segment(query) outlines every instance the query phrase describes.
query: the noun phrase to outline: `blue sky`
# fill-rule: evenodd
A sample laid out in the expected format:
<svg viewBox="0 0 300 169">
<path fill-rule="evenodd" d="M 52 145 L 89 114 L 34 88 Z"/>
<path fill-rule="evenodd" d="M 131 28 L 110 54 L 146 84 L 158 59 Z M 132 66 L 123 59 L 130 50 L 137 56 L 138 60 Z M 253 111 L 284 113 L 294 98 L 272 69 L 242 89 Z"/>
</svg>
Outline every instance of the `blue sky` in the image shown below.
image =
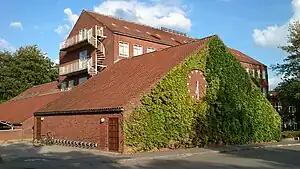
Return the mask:
<svg viewBox="0 0 300 169">
<path fill-rule="evenodd" d="M 287 31 L 287 26 L 289 22 L 300 17 L 300 0 L 209 0 L 101 0 L 93 0 L 87 1 L 81 0 L 29 0 L 25 1 L 13 0 L 1 0 L 0 15 L 0 50 L 7 49 L 12 51 L 23 45 L 37 44 L 50 58 L 54 60 L 58 58 L 58 47 L 60 42 L 64 39 L 83 9 L 87 9 L 93 11 L 116 16 L 157 27 L 162 26 L 166 26 L 186 32 L 190 36 L 200 38 L 214 34 L 218 34 L 228 46 L 239 50 L 269 66 L 278 62 L 281 62 L 285 54 L 277 48 L 278 45 L 285 44 Z M 274 87 L 280 78 L 269 70 L 271 87 Z"/>
</svg>

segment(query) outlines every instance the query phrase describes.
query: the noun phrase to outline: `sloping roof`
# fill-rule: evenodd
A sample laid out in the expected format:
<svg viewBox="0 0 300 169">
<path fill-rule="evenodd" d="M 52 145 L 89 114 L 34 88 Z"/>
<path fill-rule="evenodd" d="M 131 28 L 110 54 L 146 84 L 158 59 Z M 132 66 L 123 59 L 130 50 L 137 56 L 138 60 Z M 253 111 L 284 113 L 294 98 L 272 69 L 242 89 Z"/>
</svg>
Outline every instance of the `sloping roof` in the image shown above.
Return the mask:
<svg viewBox="0 0 300 169">
<path fill-rule="evenodd" d="M 229 48 L 230 52 L 235 56 L 236 56 L 237 59 L 241 62 L 253 64 L 266 66 L 264 64 L 248 56 L 240 51 L 239 51 L 235 49 Z"/>
<path fill-rule="evenodd" d="M 58 86 L 57 88 L 58 82 L 56 81 L 52 81 L 54 82 L 51 82 L 39 85 L 34 86 L 28 89 L 17 96 L 9 100 L 10 101 L 18 100 L 27 98 L 39 95 L 54 93 L 59 92 Z"/>
<path fill-rule="evenodd" d="M 55 94 L 50 94 L 38 96 L 30 97 L 30 98 L 13 101 L 5 102 L 7 103 L 0 104 L 0 119 L 1 121 L 5 121 L 11 123 L 21 123 L 33 116 L 33 113 L 37 111 L 43 107 L 50 102 L 56 99 L 62 95 L 62 93 L 53 93 Z"/>
<path fill-rule="evenodd" d="M 89 14 L 89 15 L 93 17 L 101 23 L 105 25 L 106 27 L 114 32 L 121 33 L 125 35 L 129 35 L 139 38 L 137 37 L 142 38 L 161 43 L 164 43 L 172 46 L 176 45 L 180 45 L 186 42 L 193 40 L 193 38 L 165 31 L 159 29 L 144 25 L 139 24 L 132 22 L 127 21 L 108 16 L 93 12 L 84 10 L 83 12 L 85 12 Z"/>
<path fill-rule="evenodd" d="M 144 93 L 150 90 L 153 85 L 154 85 L 173 68 L 193 53 L 198 51 L 200 48 L 204 47 L 207 41 L 211 36 L 198 41 L 174 47 L 167 48 L 156 52 L 145 54 L 140 56 L 122 60 L 109 67 L 102 72 L 96 75 L 81 85 L 75 88 L 58 99 L 52 102 L 38 112 L 60 112 L 76 110 L 87 110 L 107 108 L 118 107 L 123 107 L 132 100 L 139 98 Z"/>
</svg>

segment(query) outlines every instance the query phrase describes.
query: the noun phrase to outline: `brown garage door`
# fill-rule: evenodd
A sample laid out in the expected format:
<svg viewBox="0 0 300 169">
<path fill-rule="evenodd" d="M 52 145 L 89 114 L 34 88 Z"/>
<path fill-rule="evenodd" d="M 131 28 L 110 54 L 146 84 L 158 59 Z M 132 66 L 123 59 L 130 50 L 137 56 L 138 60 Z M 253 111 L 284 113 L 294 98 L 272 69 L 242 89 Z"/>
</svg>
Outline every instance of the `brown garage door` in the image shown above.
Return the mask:
<svg viewBox="0 0 300 169">
<path fill-rule="evenodd" d="M 108 139 L 109 147 L 109 151 L 118 151 L 119 149 L 119 123 L 118 118 L 109 118 L 108 123 Z"/>
</svg>

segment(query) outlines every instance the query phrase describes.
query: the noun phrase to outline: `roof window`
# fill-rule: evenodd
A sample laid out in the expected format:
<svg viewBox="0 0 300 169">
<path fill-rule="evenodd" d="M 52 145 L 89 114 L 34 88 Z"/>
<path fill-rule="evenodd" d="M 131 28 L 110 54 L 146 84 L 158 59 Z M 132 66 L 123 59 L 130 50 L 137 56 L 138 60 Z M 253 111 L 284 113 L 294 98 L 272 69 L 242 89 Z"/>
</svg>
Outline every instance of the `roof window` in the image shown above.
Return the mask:
<svg viewBox="0 0 300 169">
<path fill-rule="evenodd" d="M 137 32 L 142 32 L 140 30 L 136 29 Z"/>
<path fill-rule="evenodd" d="M 157 39 L 161 39 L 160 36 L 161 35 L 155 34 L 151 34 L 151 36 Z"/>
<path fill-rule="evenodd" d="M 149 35 L 151 34 L 149 32 L 145 32 Z"/>
<path fill-rule="evenodd" d="M 118 26 L 114 23 L 112 23 L 112 26 Z"/>
<path fill-rule="evenodd" d="M 129 30 L 130 29 L 126 26 L 124 26 L 124 28 Z"/>
</svg>

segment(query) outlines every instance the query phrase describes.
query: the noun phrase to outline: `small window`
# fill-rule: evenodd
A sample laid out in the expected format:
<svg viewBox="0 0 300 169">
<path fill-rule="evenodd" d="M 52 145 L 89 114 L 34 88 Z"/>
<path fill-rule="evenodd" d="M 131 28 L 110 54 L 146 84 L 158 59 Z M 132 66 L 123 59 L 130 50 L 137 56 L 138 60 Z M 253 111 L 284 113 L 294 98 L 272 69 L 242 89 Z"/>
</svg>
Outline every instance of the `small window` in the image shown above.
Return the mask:
<svg viewBox="0 0 300 169">
<path fill-rule="evenodd" d="M 145 32 L 149 35 L 151 34 L 149 32 Z"/>
<path fill-rule="evenodd" d="M 174 37 L 173 39 L 172 37 L 171 40 L 175 41 Z"/>
<path fill-rule="evenodd" d="M 129 30 L 130 29 L 126 26 L 124 26 L 124 28 Z"/>
<path fill-rule="evenodd" d="M 125 57 L 129 57 L 129 43 L 125 42 L 121 42 L 120 40 L 119 45 L 119 56 Z"/>
<path fill-rule="evenodd" d="M 81 29 L 79 31 L 79 41 L 81 41 L 87 38 L 87 29 L 85 28 Z"/>
<path fill-rule="evenodd" d="M 72 80 L 69 80 L 68 84 L 68 88 L 70 88 L 70 89 L 74 87 L 74 82 L 76 81 Z"/>
<path fill-rule="evenodd" d="M 262 72 L 262 79 L 266 79 L 266 71 L 264 69 Z"/>
<path fill-rule="evenodd" d="M 84 83 L 87 79 L 87 77 L 82 77 L 80 78 L 79 79 L 79 84 L 80 84 Z"/>
<path fill-rule="evenodd" d="M 154 52 L 155 50 L 156 49 L 152 47 L 148 47 L 147 49 L 147 53 Z"/>
<path fill-rule="evenodd" d="M 257 70 L 257 76 L 260 80 L 261 75 L 261 71 L 259 70 Z"/>
<path fill-rule="evenodd" d="M 267 94 L 267 89 L 266 88 L 262 88 L 262 92 L 265 94 Z"/>
<path fill-rule="evenodd" d="M 255 69 L 252 69 L 252 76 L 255 77 Z"/>
<path fill-rule="evenodd" d="M 67 85 L 66 86 L 66 82 L 64 80 L 61 84 L 61 90 L 65 90 Z"/>
<path fill-rule="evenodd" d="M 79 58 L 81 61 L 86 60 L 87 60 L 88 56 L 88 54 L 87 50 L 85 50 L 80 52 L 79 53 Z"/>
<path fill-rule="evenodd" d="M 246 68 L 246 71 L 249 75 L 249 68 Z"/>
<path fill-rule="evenodd" d="M 115 23 L 111 23 L 113 24 L 111 25 L 116 27 L 117 25 Z"/>
<path fill-rule="evenodd" d="M 142 32 L 140 30 L 136 29 L 137 32 Z"/>
<path fill-rule="evenodd" d="M 144 54 L 143 53 L 143 47 L 140 45 L 134 45 L 133 48 L 133 56 L 136 56 Z"/>
</svg>

